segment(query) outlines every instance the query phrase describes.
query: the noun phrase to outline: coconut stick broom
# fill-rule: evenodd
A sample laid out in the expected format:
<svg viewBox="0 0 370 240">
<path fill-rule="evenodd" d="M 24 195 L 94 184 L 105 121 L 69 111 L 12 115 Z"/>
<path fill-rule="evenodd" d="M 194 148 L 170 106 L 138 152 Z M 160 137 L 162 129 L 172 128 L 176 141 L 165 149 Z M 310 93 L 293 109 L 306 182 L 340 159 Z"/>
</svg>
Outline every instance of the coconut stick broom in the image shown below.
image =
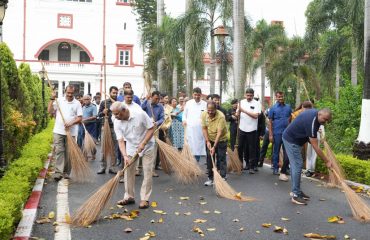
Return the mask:
<svg viewBox="0 0 370 240">
<path fill-rule="evenodd" d="M 196 160 L 193 154 L 192 154 L 190 146 L 187 140 L 187 130 L 185 126 L 184 129 L 184 141 L 183 148 L 181 152 L 182 157 L 186 160 L 190 161 L 191 162 L 196 166 L 198 173 L 201 173 L 202 171 L 199 166 L 199 165 Z"/>
<path fill-rule="evenodd" d="M 82 123 L 83 129 L 84 127 L 85 134 L 83 146 L 83 153 L 86 155 L 84 156 L 93 155 L 96 151 L 96 145 L 94 140 L 90 133 L 87 130 L 84 123 Z"/>
<path fill-rule="evenodd" d="M 66 129 L 67 147 L 67 155 L 71 163 L 71 176 L 74 181 L 79 182 L 87 182 L 91 181 L 92 172 L 83 154 L 76 141 L 72 135 L 69 129 Z M 60 115 L 64 124 L 66 124 L 66 121 L 59 105 L 58 98 L 56 101 L 56 105 Z M 41 62 L 43 71 L 45 72 L 45 75 L 48 82 L 50 88 L 52 89 L 52 86 L 43 62 Z"/>
<path fill-rule="evenodd" d="M 217 170 L 213 156 L 211 154 L 211 158 L 213 169 L 212 167 L 214 182 L 214 188 L 218 196 L 232 200 L 247 202 L 254 201 L 257 199 L 251 197 L 243 196 L 241 192 L 237 193 L 221 176 Z"/>
<path fill-rule="evenodd" d="M 186 160 L 178 150 L 172 146 L 165 143 L 158 138 L 156 138 L 156 143 L 157 141 L 159 151 L 163 153 L 164 159 L 170 165 L 172 170 L 175 172 L 175 176 L 180 183 L 188 184 L 197 182 L 202 174 L 202 172 L 199 167 L 198 164 L 191 161 Z"/>
<path fill-rule="evenodd" d="M 228 172 L 235 172 L 240 175 L 242 172 L 243 164 L 241 160 L 239 159 L 238 148 L 238 144 L 234 146 L 234 151 L 228 147 L 227 149 L 227 153 L 229 157 L 229 161 L 227 161 L 227 168 Z M 239 113 L 238 120 L 237 132 L 237 136 L 236 137 L 238 142 L 239 137 L 239 133 L 240 117 L 240 111 Z M 239 104 L 239 110 L 240 108 L 240 102 Z"/>
<path fill-rule="evenodd" d="M 106 112 L 104 119 L 103 131 L 102 152 L 103 158 L 106 162 L 110 162 L 111 166 L 113 166 L 116 164 L 116 160 L 114 152 L 114 145 L 110 128 L 109 123 L 108 117 L 109 117 L 107 113 Z M 103 59 L 104 75 L 103 73 L 104 81 L 104 89 L 106 89 L 106 46 L 104 46 L 103 53 Z M 105 102 L 105 108 L 104 110 L 108 111 L 107 106 L 107 98 L 105 93 L 105 99 L 104 104 Z"/>
</svg>

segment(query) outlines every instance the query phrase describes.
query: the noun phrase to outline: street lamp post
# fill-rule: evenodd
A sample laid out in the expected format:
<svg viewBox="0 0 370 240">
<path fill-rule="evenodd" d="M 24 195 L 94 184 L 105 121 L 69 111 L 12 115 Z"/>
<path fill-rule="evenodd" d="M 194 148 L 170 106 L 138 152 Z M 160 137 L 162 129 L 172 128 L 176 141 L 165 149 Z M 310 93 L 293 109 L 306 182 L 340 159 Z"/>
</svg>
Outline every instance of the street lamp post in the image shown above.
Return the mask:
<svg viewBox="0 0 370 240">
<path fill-rule="evenodd" d="M 221 63 L 220 86 L 219 84 L 220 92 L 220 101 L 222 101 L 222 89 L 223 75 L 224 61 L 225 43 L 225 37 L 229 36 L 229 34 L 225 28 L 223 27 L 225 26 L 220 26 L 216 28 L 214 32 L 214 36 L 216 36 L 221 46 Z"/>
<path fill-rule="evenodd" d="M 2 101 L 2 91 L 0 88 L 0 176 L 3 176 L 4 170 L 4 169 L 7 165 L 7 163 L 4 157 L 4 144 L 3 137 L 4 133 L 3 118 L 3 107 L 4 103 Z M 7 7 L 8 0 L 0 0 L 0 42 L 2 42 L 2 28 L 3 20 L 5 16 L 5 12 Z M 1 70 L 2 66 L 1 65 L 1 55 L 0 58 L 0 83 L 2 79 Z"/>
<path fill-rule="evenodd" d="M 45 72 L 44 67 L 39 73 L 41 79 L 42 85 L 42 115 L 43 113 L 42 120 L 42 128 L 45 128 L 46 121 L 46 117 L 45 100 Z"/>
</svg>

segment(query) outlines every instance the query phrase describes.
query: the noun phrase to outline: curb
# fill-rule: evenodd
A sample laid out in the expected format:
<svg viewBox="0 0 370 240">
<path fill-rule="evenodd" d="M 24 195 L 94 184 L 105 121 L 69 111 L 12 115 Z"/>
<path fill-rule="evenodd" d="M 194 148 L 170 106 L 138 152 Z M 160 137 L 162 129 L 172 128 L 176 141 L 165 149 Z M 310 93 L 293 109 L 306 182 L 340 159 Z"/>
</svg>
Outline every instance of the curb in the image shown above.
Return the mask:
<svg viewBox="0 0 370 240">
<path fill-rule="evenodd" d="M 13 238 L 13 240 L 29 240 L 31 236 L 32 229 L 36 218 L 37 212 L 37 208 L 40 201 L 45 179 L 51 159 L 51 153 L 50 153 L 47 160 L 44 163 L 43 169 L 41 169 L 31 193 L 29 198 L 24 207 L 24 209 L 22 212 L 22 218 L 19 223 Z"/>
</svg>

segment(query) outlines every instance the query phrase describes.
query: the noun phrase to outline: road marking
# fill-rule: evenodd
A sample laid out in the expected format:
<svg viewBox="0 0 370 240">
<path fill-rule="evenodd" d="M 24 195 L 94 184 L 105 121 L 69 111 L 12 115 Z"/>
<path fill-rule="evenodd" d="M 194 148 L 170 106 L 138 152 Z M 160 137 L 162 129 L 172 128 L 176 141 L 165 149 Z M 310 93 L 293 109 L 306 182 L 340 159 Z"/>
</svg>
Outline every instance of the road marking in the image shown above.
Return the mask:
<svg viewBox="0 0 370 240">
<path fill-rule="evenodd" d="M 58 184 L 56 201 L 57 207 L 57 218 L 56 220 L 58 224 L 55 229 L 55 235 L 54 240 L 71 240 L 70 221 L 69 205 L 68 200 L 68 185 L 69 183 L 67 179 L 61 179 Z"/>
</svg>

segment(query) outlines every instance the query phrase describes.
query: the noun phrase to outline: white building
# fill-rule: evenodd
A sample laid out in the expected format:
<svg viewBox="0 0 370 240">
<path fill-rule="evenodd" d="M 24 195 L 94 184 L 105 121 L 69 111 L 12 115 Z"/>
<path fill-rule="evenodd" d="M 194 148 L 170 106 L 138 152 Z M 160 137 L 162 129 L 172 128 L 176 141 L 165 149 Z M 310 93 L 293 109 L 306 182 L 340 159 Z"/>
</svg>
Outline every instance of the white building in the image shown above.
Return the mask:
<svg viewBox="0 0 370 240">
<path fill-rule="evenodd" d="M 140 46 L 140 37 L 137 28 L 136 17 L 133 12 L 128 0 L 11 0 L 8 4 L 3 27 L 3 39 L 11 49 L 18 64 L 25 62 L 30 64 L 32 72 L 37 73 L 42 69 L 41 61 L 45 61 L 45 67 L 51 80 L 58 91 L 60 97 L 65 86 L 72 83 L 77 87 L 77 91 L 83 94 L 101 92 L 109 92 L 104 89 L 103 72 L 103 58 L 104 46 L 106 46 L 106 69 L 107 89 L 112 85 L 122 88 L 123 83 L 127 81 L 132 83 L 135 94 L 140 96 L 144 90 L 143 74 L 143 52 Z"/>
</svg>

